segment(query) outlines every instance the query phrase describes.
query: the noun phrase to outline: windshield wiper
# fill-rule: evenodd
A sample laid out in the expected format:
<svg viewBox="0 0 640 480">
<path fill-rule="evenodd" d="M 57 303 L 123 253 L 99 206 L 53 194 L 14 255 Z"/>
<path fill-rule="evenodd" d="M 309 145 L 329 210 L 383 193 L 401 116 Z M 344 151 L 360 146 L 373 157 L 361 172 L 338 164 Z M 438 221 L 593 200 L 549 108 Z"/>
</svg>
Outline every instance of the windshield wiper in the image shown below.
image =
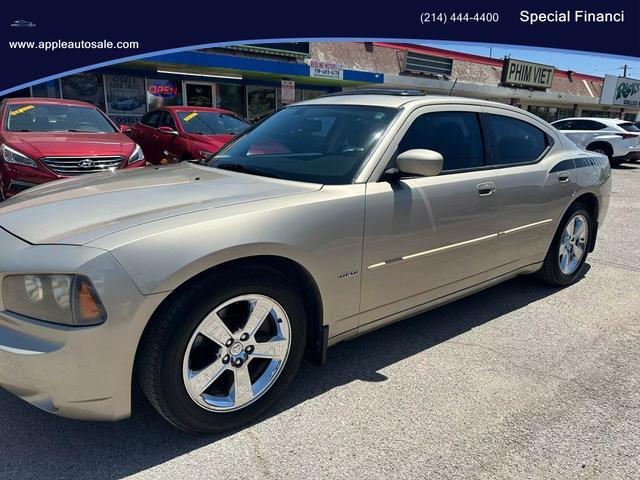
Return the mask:
<svg viewBox="0 0 640 480">
<path fill-rule="evenodd" d="M 214 168 L 218 168 L 233 171 L 250 174 L 268 177 L 275 178 L 283 178 L 275 173 L 269 172 L 259 168 L 236 163 L 227 163 L 225 164 L 217 165 L 213 165 Z"/>
</svg>

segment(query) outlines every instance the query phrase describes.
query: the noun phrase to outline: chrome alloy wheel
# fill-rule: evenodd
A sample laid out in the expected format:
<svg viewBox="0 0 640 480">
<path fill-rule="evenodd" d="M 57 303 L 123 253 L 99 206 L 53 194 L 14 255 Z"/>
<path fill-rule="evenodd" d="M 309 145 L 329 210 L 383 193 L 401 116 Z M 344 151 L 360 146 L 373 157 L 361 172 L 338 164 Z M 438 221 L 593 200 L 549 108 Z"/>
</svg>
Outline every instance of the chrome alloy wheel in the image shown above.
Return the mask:
<svg viewBox="0 0 640 480">
<path fill-rule="evenodd" d="M 193 334 L 187 346 L 183 361 L 183 381 L 189 396 L 200 406 L 211 411 L 227 412 L 237 410 L 251 404 L 269 390 L 284 368 L 291 346 L 291 327 L 289 319 L 283 308 L 274 299 L 258 294 L 249 294 L 232 298 L 217 307 L 205 317 Z"/>
<path fill-rule="evenodd" d="M 587 218 L 581 214 L 577 214 L 569 220 L 561 236 L 558 255 L 559 266 L 562 273 L 566 275 L 570 275 L 574 273 L 580 264 L 584 256 L 589 232 Z"/>
</svg>

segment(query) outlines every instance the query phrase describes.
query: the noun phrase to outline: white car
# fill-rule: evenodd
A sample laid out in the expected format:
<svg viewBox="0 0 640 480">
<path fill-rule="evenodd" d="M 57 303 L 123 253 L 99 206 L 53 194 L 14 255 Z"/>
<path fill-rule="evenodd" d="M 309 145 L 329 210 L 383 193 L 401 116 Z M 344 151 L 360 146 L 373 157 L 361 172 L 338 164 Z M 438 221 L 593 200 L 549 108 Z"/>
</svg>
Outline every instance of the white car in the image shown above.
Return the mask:
<svg viewBox="0 0 640 480">
<path fill-rule="evenodd" d="M 562 132 L 577 145 L 591 151 L 607 155 L 612 166 L 617 166 L 627 161 L 640 159 L 640 129 L 631 122 L 619 119 L 603 118 L 567 118 L 551 123 L 554 127 Z"/>
</svg>

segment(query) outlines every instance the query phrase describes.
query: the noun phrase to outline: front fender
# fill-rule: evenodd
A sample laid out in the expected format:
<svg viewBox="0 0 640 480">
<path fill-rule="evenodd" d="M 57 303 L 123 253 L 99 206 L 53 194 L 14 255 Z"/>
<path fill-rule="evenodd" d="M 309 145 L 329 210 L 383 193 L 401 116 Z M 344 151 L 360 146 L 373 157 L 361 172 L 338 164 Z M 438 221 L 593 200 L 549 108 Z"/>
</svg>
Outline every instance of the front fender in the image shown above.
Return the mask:
<svg viewBox="0 0 640 480">
<path fill-rule="evenodd" d="M 229 261 L 255 256 L 277 256 L 292 260 L 308 271 L 316 283 L 323 301 L 325 318 L 337 321 L 357 316 L 359 307 L 364 213 L 364 185 L 346 185 L 326 188 L 294 197 L 283 197 L 195 212 L 137 226 L 97 240 L 91 244 L 109 250 L 129 274 L 144 295 L 170 291 L 202 272 Z M 345 271 L 357 274 L 344 275 Z"/>
</svg>

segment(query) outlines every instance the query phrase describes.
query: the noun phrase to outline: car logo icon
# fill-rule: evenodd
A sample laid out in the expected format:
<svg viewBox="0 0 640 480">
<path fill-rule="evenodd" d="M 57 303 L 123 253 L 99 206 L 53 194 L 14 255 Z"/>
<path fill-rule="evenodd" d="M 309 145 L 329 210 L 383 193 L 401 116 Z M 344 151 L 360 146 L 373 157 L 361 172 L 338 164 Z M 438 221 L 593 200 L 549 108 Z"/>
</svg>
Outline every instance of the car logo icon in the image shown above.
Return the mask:
<svg viewBox="0 0 640 480">
<path fill-rule="evenodd" d="M 78 162 L 78 167 L 85 169 L 87 169 L 91 168 L 95 166 L 95 162 L 93 160 L 86 158 L 88 159 L 83 159 L 79 161 Z"/>
<path fill-rule="evenodd" d="M 11 23 L 11 27 L 23 28 L 27 28 L 34 27 L 37 25 L 34 22 L 25 20 L 16 20 Z"/>
</svg>

